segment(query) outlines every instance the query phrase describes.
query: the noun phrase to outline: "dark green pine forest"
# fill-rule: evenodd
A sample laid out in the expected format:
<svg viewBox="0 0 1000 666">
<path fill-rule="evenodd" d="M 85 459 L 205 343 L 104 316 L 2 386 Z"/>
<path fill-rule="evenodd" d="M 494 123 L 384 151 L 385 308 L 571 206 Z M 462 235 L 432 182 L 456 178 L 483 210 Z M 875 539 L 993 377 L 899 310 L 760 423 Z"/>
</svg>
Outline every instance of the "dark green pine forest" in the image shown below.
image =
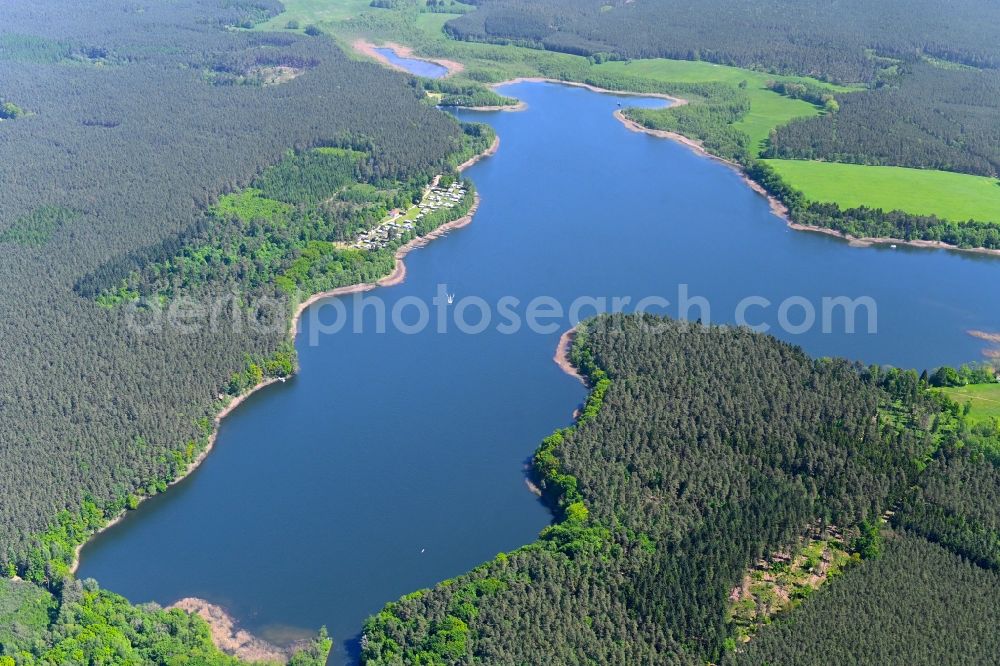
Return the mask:
<svg viewBox="0 0 1000 666">
<path fill-rule="evenodd" d="M 558 519 L 533 544 L 497 557 L 472 572 L 393 602 L 367 623 L 363 640 L 365 664 L 455 663 L 655 663 L 659 664 L 996 663 L 1000 648 L 990 628 L 1000 619 L 996 554 L 999 432 L 996 425 L 970 427 L 958 406 L 935 394 L 916 372 L 863 366 L 833 359 L 811 359 L 798 348 L 743 329 L 710 328 L 652 317 L 615 315 L 587 322 L 575 338 L 570 357 L 593 388 L 576 425 L 547 437 L 534 455 L 534 477 Z M 734 597 L 748 571 L 777 570 L 813 533 L 835 532 L 837 548 L 851 554 L 846 565 L 816 590 L 802 588 L 786 610 L 766 619 L 748 643 L 737 639 L 733 618 Z"/>
<path fill-rule="evenodd" d="M 28 535 L 44 532 L 59 511 L 93 503 L 102 508 L 123 506 L 134 493 L 153 489 L 177 470 L 176 453 L 205 437 L 199 420 L 208 415 L 231 374 L 279 349 L 286 326 L 257 327 L 228 325 L 182 334 L 168 327 L 132 326 L 137 309 L 107 307 L 92 297 L 134 280 L 131 269 L 231 235 L 241 211 L 221 212 L 212 206 L 226 194 L 238 194 L 293 150 L 289 168 L 307 162 L 313 146 L 343 146 L 365 152 L 337 179 L 357 178 L 357 197 L 322 215 L 301 192 L 281 191 L 281 172 L 272 169 L 261 184 L 289 210 L 280 233 L 292 240 L 268 253 L 233 252 L 238 261 L 206 268 L 200 295 L 223 298 L 237 287 L 288 300 L 292 297 L 268 277 L 289 270 L 313 239 L 332 237 L 349 221 L 341 212 L 375 206 L 364 198 L 369 190 L 384 189 L 383 209 L 448 167 L 468 148 L 468 136 L 455 121 L 423 104 L 408 79 L 373 65 L 348 60 L 328 39 L 234 31 L 226 28 L 276 13 L 281 5 L 267 2 L 181 2 L 124 12 L 119 2 L 98 2 L 84 16 L 53 0 L 6 5 L 0 36 L 0 65 L 4 90 L 35 115 L 1 123 L 3 206 L 0 210 L 0 337 L 3 341 L 4 371 L 0 377 L 0 560 L 22 567 L 33 545 Z M 278 63 L 301 70 L 301 75 L 281 85 L 263 85 L 245 80 L 261 67 Z M 252 210 L 244 224 L 261 228 L 272 221 Z M 314 190 L 337 189 L 342 183 L 314 183 Z M 229 278 L 207 280 L 227 265 Z M 231 318 L 256 316 L 221 308 Z M 242 275 L 264 276 L 236 284 Z"/>
<path fill-rule="evenodd" d="M 169 3 L 91 2 L 84 12 L 76 1 L 6 1 L 0 22 L 0 154 L 0 256 L 0 345 L 0 573 L 13 580 L 0 588 L 0 663 L 177 663 L 237 663 L 212 647 L 204 622 L 181 613 L 133 607 L 118 596 L 81 585 L 67 574 L 75 546 L 112 518 L 175 480 L 208 443 L 213 416 L 229 398 L 268 376 L 284 376 L 295 368 L 294 350 L 286 338 L 290 308 L 305 294 L 384 275 L 392 269 L 392 248 L 368 254 L 336 251 L 331 243 L 376 222 L 391 208 L 411 203 L 429 181 L 490 144 L 492 133 L 477 126 L 463 126 L 427 104 L 418 82 L 373 64 L 350 60 L 328 37 L 245 31 L 283 9 L 275 0 L 179 0 Z M 195 327 L 165 325 L 165 317 L 179 296 L 204 305 L 208 311 Z M 326 658 L 323 642 L 299 663 Z M 431 217 L 415 233 L 446 220 Z M 246 304 L 272 302 L 267 311 Z"/>
<path fill-rule="evenodd" d="M 553 50 L 586 55 L 599 53 L 624 58 L 667 58 L 716 62 L 741 67 L 810 76 L 843 84 L 875 80 L 883 63 L 875 56 L 904 59 L 923 53 L 938 59 L 984 69 L 1000 69 L 1000 54 L 995 38 L 996 7 L 974 0 L 958 0 L 945 7 L 930 0 L 866 3 L 860 0 L 850 0 L 836 4 L 783 0 L 735 3 L 724 0 L 708 0 L 695 4 L 674 0 L 471 0 L 478 10 L 449 21 L 447 28 L 456 38 L 521 43 Z"/>
</svg>

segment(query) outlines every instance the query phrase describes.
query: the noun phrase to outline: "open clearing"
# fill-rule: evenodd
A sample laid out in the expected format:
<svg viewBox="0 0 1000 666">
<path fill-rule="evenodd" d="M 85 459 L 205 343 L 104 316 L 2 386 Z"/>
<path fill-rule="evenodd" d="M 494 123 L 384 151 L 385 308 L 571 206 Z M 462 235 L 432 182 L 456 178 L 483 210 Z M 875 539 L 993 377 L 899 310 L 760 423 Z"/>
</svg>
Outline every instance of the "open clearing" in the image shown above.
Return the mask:
<svg viewBox="0 0 1000 666">
<path fill-rule="evenodd" d="M 1000 418 L 1000 383 L 980 384 L 940 389 L 953 400 L 963 406 L 967 401 L 972 403 L 972 410 L 968 416 L 973 422 L 986 421 L 993 418 Z"/>
<path fill-rule="evenodd" d="M 800 160 L 767 160 L 790 185 L 803 192 L 809 200 L 836 203 L 842 208 L 865 206 L 887 210 L 899 210 L 922 215 L 935 215 L 945 220 L 956 221 L 975 220 L 1000 223 L 1000 180 L 986 177 L 949 172 L 898 167 L 860 165 Z"/>
</svg>

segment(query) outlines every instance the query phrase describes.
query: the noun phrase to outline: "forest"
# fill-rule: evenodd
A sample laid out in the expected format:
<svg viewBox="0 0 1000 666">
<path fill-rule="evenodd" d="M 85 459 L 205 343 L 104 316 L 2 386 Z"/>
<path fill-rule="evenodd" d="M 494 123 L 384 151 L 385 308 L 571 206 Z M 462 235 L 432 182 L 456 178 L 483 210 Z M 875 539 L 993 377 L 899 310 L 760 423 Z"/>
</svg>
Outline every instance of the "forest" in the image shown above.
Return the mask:
<svg viewBox="0 0 1000 666">
<path fill-rule="evenodd" d="M 869 3 L 856 0 L 840 3 L 753 0 L 741 3 L 713 0 L 695 4 L 672 0 L 468 0 L 479 9 L 450 21 L 446 28 L 455 38 L 521 44 L 582 55 L 602 54 L 619 59 L 664 58 L 707 61 L 776 73 L 805 75 L 841 83 L 874 82 L 888 59 L 909 59 L 920 52 L 941 60 L 978 68 L 1000 69 L 1000 49 L 994 35 L 1000 9 L 990 3 L 963 0 L 945 5 L 928 0 Z"/>
<path fill-rule="evenodd" d="M 1000 70 L 975 70 L 967 68 L 948 68 L 922 61 L 898 65 L 894 75 L 884 77 L 874 90 L 838 95 L 838 112 L 792 122 L 775 130 L 764 156 L 824 160 L 865 164 L 908 166 L 976 174 L 996 177 L 1000 169 Z"/>
<path fill-rule="evenodd" d="M 59 2 L 15 2 L 2 29 L 11 34 L 0 67 L 36 115 L 0 126 L 0 140 L 8 157 L 0 168 L 5 204 L 0 214 L 0 234 L 5 260 L 0 268 L 5 356 L 0 408 L 0 478 L 4 479 L 0 518 L 0 560 L 23 561 L 30 534 L 43 532 L 61 509 L 77 510 L 88 497 L 100 504 L 118 501 L 163 475 L 170 453 L 200 436 L 196 421 L 210 411 L 223 379 L 243 367 L 245 354 L 264 357 L 282 342 L 285 331 L 257 332 L 227 327 L 182 335 L 166 330 L 147 336 L 128 327 L 128 311 L 103 307 L 82 292 L 123 258 L 158 245 L 179 249 L 178 239 L 198 228 L 213 203 L 244 188 L 288 153 L 325 145 L 364 145 L 363 179 L 420 182 L 446 170 L 467 147 L 467 135 L 455 121 L 427 106 L 407 79 L 376 66 L 348 60 L 328 39 L 228 31 L 225 27 L 241 20 L 240 3 L 209 4 L 190 2 L 159 11 L 120 12 L 115 2 L 99 4 L 86 21 L 70 20 Z M 220 84 L 207 74 L 220 62 L 259 62 L 262 53 L 267 61 L 314 62 L 304 74 L 280 85 Z M 80 44 L 106 54 L 111 63 L 97 67 L 53 53 L 76 53 Z M 318 109 L 312 100 L 317 88 L 340 90 Z M 417 123 L 422 132 L 405 131 Z"/>
<path fill-rule="evenodd" d="M 394 210 L 404 210 L 420 200 L 430 180 L 421 174 L 404 181 L 380 175 L 366 145 L 347 147 L 324 146 L 286 154 L 280 163 L 268 168 L 246 188 L 223 196 L 187 229 L 156 244 L 116 257 L 76 282 L 75 291 L 108 307 L 136 301 L 140 307 L 158 307 L 178 296 L 202 296 L 227 289 L 255 293 L 277 293 L 289 299 L 348 285 L 373 281 L 393 270 L 395 248 L 465 214 L 474 202 L 475 186 L 465 181 L 467 195 L 461 205 L 422 217 L 412 231 L 399 234 L 389 245 L 376 251 L 361 251 L 346 245 L 360 233 L 377 225 Z M 495 136 L 492 129 L 484 125 L 465 124 L 461 143 L 442 166 L 449 168 L 489 148 Z"/>
<path fill-rule="evenodd" d="M 199 616 L 176 610 L 164 610 L 154 605 L 132 606 L 122 597 L 100 589 L 93 580 L 68 582 L 58 595 L 27 582 L 0 579 L 0 666 L 28 665 L 105 664 L 197 664 L 201 666 L 250 666 L 248 662 L 223 654 L 212 644 L 207 623 Z M 288 661 L 289 666 L 323 666 L 330 648 L 330 641 L 323 632 L 311 644 L 298 650 Z"/>
<path fill-rule="evenodd" d="M 130 607 L 123 599 L 96 592 L 88 606 L 63 594 L 78 585 L 68 574 L 74 548 L 108 520 L 174 481 L 206 446 L 214 415 L 228 399 L 264 374 L 280 376 L 293 370 L 295 358 L 286 338 L 291 297 L 272 276 L 283 274 L 304 290 L 357 277 L 339 270 L 335 255 L 310 248 L 374 216 L 317 212 L 317 198 L 336 190 L 344 212 L 377 205 L 368 196 L 389 205 L 454 166 L 490 137 L 431 108 L 415 81 L 370 63 L 349 60 L 328 37 L 244 31 L 282 10 L 273 0 L 185 0 L 147 5 L 98 0 L 83 14 L 68 0 L 6 2 L 0 32 L 2 95 L 26 113 L 0 122 L 2 205 L 0 209 L 0 332 L 5 367 L 0 379 L 0 570 L 3 576 L 28 580 L 56 604 L 46 628 L 34 627 L 23 644 L 0 640 L 0 662 L 22 645 L 40 663 L 68 663 L 45 654 L 65 639 L 82 641 L 74 659 L 97 659 L 104 649 L 153 650 L 127 663 L 170 662 L 170 655 L 130 632 L 134 623 L 180 623 Z M 213 326 L 185 328 L 136 324 L 151 309 L 116 303 L 115 296 L 142 291 L 169 307 L 170 289 L 204 303 L 228 303 Z M 289 212 L 280 231 L 250 192 L 259 185 Z M 194 655 L 206 634 L 195 620 L 191 636 L 169 654 Z M 392 268 L 391 252 L 360 261 L 376 278 Z M 258 312 L 246 304 L 268 296 L 285 305 L 277 314 Z M 337 151 L 357 150 L 357 163 L 337 165 Z M 241 249 L 238 230 L 262 233 Z M 100 628 L 123 620 L 121 613 L 137 613 L 127 626 Z M 101 635 L 88 644 L 75 631 Z M 176 281 L 165 266 L 184 266 Z M 274 326 L 246 325 L 275 317 Z M 13 588 L 5 584 L 0 594 L 2 604 Z M 266 250 L 283 238 L 281 253 Z M 325 260 L 330 271 L 310 269 Z M 232 249 L 241 260 L 228 267 Z"/>
<path fill-rule="evenodd" d="M 987 546 L 996 544 L 996 513 L 991 502 L 1000 488 L 994 462 L 1000 434 L 996 424 L 973 431 L 958 406 L 931 390 L 927 375 L 830 359 L 812 360 L 798 348 L 754 332 L 637 316 L 616 315 L 589 321 L 577 332 L 570 357 L 587 378 L 592 390 L 576 424 L 543 440 L 534 457 L 534 477 L 558 519 L 533 544 L 498 556 L 469 573 L 390 603 L 366 624 L 362 654 L 367 664 L 446 663 L 826 663 L 827 654 L 840 654 L 840 663 L 885 662 L 872 655 L 908 655 L 907 663 L 944 664 L 958 648 L 969 661 L 985 663 L 998 654 L 996 641 L 973 638 L 996 613 L 988 600 L 1000 590 Z M 818 526 L 836 530 L 851 562 L 826 585 L 770 620 L 746 643 L 737 640 L 730 614 L 734 592 L 751 566 L 797 550 Z M 870 611 L 885 622 L 857 623 L 844 620 Z M 906 620 L 919 607 L 920 624 Z M 972 476 L 978 481 L 950 495 Z M 930 585 L 918 581 L 941 575 Z"/>
</svg>

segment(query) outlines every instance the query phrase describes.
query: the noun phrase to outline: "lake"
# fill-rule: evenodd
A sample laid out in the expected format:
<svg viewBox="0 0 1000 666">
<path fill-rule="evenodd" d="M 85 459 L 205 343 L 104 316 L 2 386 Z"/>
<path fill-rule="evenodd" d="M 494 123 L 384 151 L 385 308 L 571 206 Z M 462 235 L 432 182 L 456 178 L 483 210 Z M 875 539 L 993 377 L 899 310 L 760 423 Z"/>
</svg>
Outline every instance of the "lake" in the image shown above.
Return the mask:
<svg viewBox="0 0 1000 666">
<path fill-rule="evenodd" d="M 398 55 L 394 49 L 386 47 L 374 49 L 377 53 L 394 65 L 410 72 L 415 75 L 433 79 L 444 78 L 448 73 L 448 69 L 440 64 L 426 60 L 414 58 L 408 58 Z"/>
<path fill-rule="evenodd" d="M 448 325 L 447 332 L 375 332 L 375 307 L 364 310 L 366 332 L 355 335 L 349 297 L 345 330 L 309 341 L 335 314 L 330 304 L 305 313 L 297 340 L 301 373 L 252 397 L 222 423 L 216 448 L 196 472 L 165 494 L 152 499 L 84 549 L 80 573 L 137 602 L 197 596 L 226 607 L 245 628 L 280 643 L 327 625 L 336 642 L 331 663 L 352 662 L 363 619 L 401 595 L 463 572 L 498 553 L 529 543 L 551 518 L 525 484 L 524 465 L 543 436 L 571 422 L 573 409 L 585 398 L 584 386 L 559 370 L 551 360 L 564 320 L 552 332 L 498 331 L 495 322 L 475 336 Z M 523 316 L 528 302 L 544 294 L 565 307 L 580 297 L 664 297 L 672 302 L 662 310 L 675 315 L 679 289 L 708 301 L 712 322 L 732 323 L 742 301 L 750 323 L 768 323 L 774 333 L 812 353 L 920 368 L 980 359 L 984 343 L 966 334 L 967 329 L 999 330 L 1000 261 L 972 254 L 888 247 L 856 248 L 826 235 L 791 231 L 735 172 L 676 143 L 629 131 L 611 115 L 620 105 L 658 105 L 658 100 L 598 94 L 579 88 L 543 83 L 519 83 L 500 89 L 528 103 L 525 112 L 459 113 L 461 119 L 489 122 L 502 138 L 500 151 L 467 171 L 483 198 L 474 223 L 409 254 L 405 284 L 368 293 L 392 306 L 430 300 L 440 289 L 455 296 L 449 318 L 463 301 L 478 296 L 490 308 L 504 297 L 517 297 Z M 803 333 L 779 330 L 781 304 L 791 324 L 800 324 L 810 303 L 820 316 L 823 297 L 871 298 L 877 306 L 877 334 L 846 334 L 840 317 L 825 334 L 819 321 Z M 465 308 L 466 321 L 479 321 L 476 307 Z"/>
</svg>

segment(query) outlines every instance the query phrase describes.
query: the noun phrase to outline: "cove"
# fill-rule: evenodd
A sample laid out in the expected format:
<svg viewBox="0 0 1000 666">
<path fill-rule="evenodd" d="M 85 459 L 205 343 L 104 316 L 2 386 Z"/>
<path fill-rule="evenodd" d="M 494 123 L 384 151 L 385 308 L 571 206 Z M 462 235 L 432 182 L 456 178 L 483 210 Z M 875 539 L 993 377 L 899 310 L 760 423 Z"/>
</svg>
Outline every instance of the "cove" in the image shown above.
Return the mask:
<svg viewBox="0 0 1000 666">
<path fill-rule="evenodd" d="M 182 597 L 197 596 L 226 607 L 244 628 L 277 642 L 303 635 L 326 623 L 336 642 L 331 663 L 351 663 L 364 618 L 401 595 L 458 574 L 501 552 L 530 542 L 552 517 L 526 487 L 523 466 L 544 435 L 569 423 L 586 390 L 551 361 L 560 331 L 464 334 L 451 325 L 447 333 L 351 332 L 351 325 L 310 345 L 313 318 L 305 313 L 297 340 L 301 373 L 253 396 L 222 423 L 215 449 L 200 468 L 170 491 L 149 501 L 83 549 L 80 573 L 137 602 L 171 603 Z M 732 169 L 676 143 L 629 131 L 611 115 L 620 105 L 659 105 L 663 101 L 601 94 L 552 83 L 519 83 L 500 89 L 528 103 L 524 112 L 459 113 L 460 118 L 491 123 L 501 138 L 500 151 L 467 171 L 483 199 L 472 224 L 406 256 L 408 275 L 403 285 L 371 292 L 390 307 L 404 298 L 432 299 L 441 283 L 457 298 L 476 295 L 491 303 L 512 295 L 524 303 L 545 294 L 566 305 L 581 296 L 677 298 L 679 284 L 710 302 L 713 322 L 730 322 L 738 302 L 750 295 L 768 299 L 776 308 L 752 310 L 752 322 L 770 323 L 775 334 L 817 355 L 840 355 L 863 361 L 921 368 L 980 359 L 984 343 L 966 334 L 967 329 L 1000 330 L 1000 261 L 986 256 L 883 246 L 856 248 L 826 235 L 791 231 Z M 788 333 L 778 330 L 777 304 L 793 296 L 809 299 L 871 296 L 878 305 L 878 334 Z"/>
<path fill-rule="evenodd" d="M 373 50 L 392 64 L 408 71 L 415 75 L 433 79 L 442 78 L 448 74 L 448 69 L 440 64 L 426 60 L 413 58 L 409 58 L 398 55 L 394 49 L 387 47 L 373 49 Z"/>
</svg>

